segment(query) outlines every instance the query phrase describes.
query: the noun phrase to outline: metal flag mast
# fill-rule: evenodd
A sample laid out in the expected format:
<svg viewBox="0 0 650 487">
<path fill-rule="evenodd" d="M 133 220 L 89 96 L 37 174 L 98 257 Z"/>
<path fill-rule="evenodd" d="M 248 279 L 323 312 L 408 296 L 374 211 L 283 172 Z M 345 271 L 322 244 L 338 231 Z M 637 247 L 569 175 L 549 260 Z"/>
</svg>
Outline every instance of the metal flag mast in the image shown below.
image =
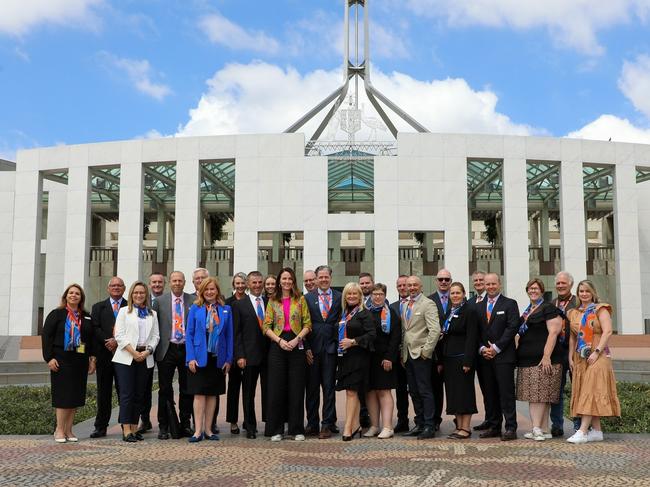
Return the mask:
<svg viewBox="0 0 650 487">
<path fill-rule="evenodd" d="M 341 106 L 349 91 L 350 80 L 354 77 L 354 96 L 350 103 L 349 112 L 355 112 L 357 117 L 341 118 L 342 129 L 344 123 L 351 125 L 347 131 L 352 142 L 354 132 L 358 131 L 360 127 L 358 104 L 359 79 L 363 80 L 365 92 L 369 100 L 394 137 L 397 138 L 397 129 L 380 103 L 380 101 L 393 112 L 417 131 L 423 133 L 429 132 L 426 128 L 410 116 L 373 86 L 370 77 L 369 20 L 368 4 L 370 0 L 344 0 L 344 71 L 343 84 L 292 125 L 286 129 L 284 133 L 293 133 L 297 131 L 334 101 L 332 105 L 307 144 L 306 153 L 311 149 Z M 354 60 L 350 56 L 350 13 L 354 8 L 355 40 Z M 359 40 L 360 26 L 359 11 L 363 7 L 363 48 L 363 59 L 359 59 Z"/>
</svg>

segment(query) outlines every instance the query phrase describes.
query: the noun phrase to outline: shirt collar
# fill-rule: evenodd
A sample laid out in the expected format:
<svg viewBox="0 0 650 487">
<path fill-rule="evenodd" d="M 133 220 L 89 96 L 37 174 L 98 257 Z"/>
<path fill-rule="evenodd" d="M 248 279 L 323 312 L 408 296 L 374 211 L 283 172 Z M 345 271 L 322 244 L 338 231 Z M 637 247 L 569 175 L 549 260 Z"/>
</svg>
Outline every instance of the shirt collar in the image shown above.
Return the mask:
<svg viewBox="0 0 650 487">
<path fill-rule="evenodd" d="M 420 293 L 414 297 L 410 297 L 410 301 L 411 301 L 415 302 L 419 300 L 419 299 L 422 295 L 422 293 Z"/>
<path fill-rule="evenodd" d="M 117 300 L 115 300 L 111 297 L 109 297 L 110 301 L 112 305 L 116 303 L 119 305 L 120 305 L 123 299 L 123 297 L 121 297 Z"/>
<path fill-rule="evenodd" d="M 330 295 L 331 297 L 332 291 L 329 287 L 327 291 L 322 291 L 319 287 L 318 289 L 318 294 L 321 295 Z"/>
</svg>

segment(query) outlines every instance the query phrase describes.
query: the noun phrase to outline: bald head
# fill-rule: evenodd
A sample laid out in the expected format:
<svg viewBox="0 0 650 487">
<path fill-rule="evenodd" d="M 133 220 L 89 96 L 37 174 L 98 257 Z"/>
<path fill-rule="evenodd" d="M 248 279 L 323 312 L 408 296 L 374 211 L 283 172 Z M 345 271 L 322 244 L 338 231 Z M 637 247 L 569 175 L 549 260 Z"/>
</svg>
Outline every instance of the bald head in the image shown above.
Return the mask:
<svg viewBox="0 0 650 487">
<path fill-rule="evenodd" d="M 418 296 L 421 292 L 422 286 L 422 282 L 418 276 L 412 275 L 407 278 L 407 287 L 410 297 L 414 297 Z"/>
<path fill-rule="evenodd" d="M 485 284 L 487 295 L 491 298 L 495 297 L 500 294 L 501 290 L 501 283 L 500 276 L 495 273 L 488 273 L 485 277 Z"/>
</svg>

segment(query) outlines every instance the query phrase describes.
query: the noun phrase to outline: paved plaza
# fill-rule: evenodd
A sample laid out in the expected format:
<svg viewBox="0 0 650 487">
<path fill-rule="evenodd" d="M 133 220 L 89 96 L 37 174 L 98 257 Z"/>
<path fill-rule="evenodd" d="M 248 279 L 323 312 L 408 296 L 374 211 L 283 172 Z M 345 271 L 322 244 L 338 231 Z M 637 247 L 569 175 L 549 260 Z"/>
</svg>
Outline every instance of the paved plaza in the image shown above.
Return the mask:
<svg viewBox="0 0 650 487">
<path fill-rule="evenodd" d="M 83 440 L 76 444 L 55 444 L 50 437 L 0 437 L 0 486 L 44 486 L 53 487 L 66 485 L 139 486 L 254 486 L 259 485 L 306 486 L 439 486 L 489 485 L 494 486 L 590 485 L 601 486 L 650 486 L 650 435 L 609 435 L 606 442 L 574 446 L 562 440 L 548 440 L 542 443 L 522 439 L 512 442 L 473 439 L 465 441 L 438 439 L 424 441 L 402 438 L 380 439 L 357 439 L 345 444 L 338 437 L 328 440 L 311 439 L 304 442 L 288 440 L 273 444 L 267 439 L 250 440 L 225 434 L 219 442 L 204 441 L 190 446 L 186 440 L 159 441 L 151 432 L 145 442 L 128 445 L 115 436 L 99 440 Z"/>
</svg>

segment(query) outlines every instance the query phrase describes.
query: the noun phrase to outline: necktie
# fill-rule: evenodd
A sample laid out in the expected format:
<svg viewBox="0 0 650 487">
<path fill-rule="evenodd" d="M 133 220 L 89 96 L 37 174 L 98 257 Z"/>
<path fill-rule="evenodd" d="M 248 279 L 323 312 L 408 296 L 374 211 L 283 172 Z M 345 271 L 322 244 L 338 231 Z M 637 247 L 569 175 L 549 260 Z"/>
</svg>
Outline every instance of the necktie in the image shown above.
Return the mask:
<svg viewBox="0 0 650 487">
<path fill-rule="evenodd" d="M 330 297 L 328 293 L 321 293 L 319 294 L 320 304 L 320 308 L 322 317 L 324 320 L 328 317 L 331 306 Z"/>
<path fill-rule="evenodd" d="M 183 311 L 180 297 L 176 297 L 175 302 L 173 317 L 173 335 L 178 342 L 184 338 L 183 317 Z"/>
<path fill-rule="evenodd" d="M 113 311 L 114 317 L 118 317 L 117 316 L 119 309 L 119 302 L 115 301 L 114 301 L 112 305 L 112 309 Z"/>
<path fill-rule="evenodd" d="M 446 314 L 448 305 L 448 296 L 445 294 L 444 294 L 440 296 L 440 298 L 444 313 Z"/>
<path fill-rule="evenodd" d="M 257 296 L 256 301 L 256 311 L 260 328 L 262 328 L 262 326 L 264 318 L 264 311 L 262 305 L 262 298 Z"/>
<path fill-rule="evenodd" d="M 408 302 L 408 298 L 401 298 L 400 301 L 399 307 L 400 313 L 400 317 L 404 316 L 404 305 Z"/>
<path fill-rule="evenodd" d="M 490 320 L 491 316 L 494 305 L 494 301 L 491 297 L 488 301 L 488 304 L 486 309 L 487 319 L 488 323 Z"/>
<path fill-rule="evenodd" d="M 481 303 L 484 298 L 482 294 L 480 294 L 477 296 L 476 303 Z"/>
<path fill-rule="evenodd" d="M 412 313 L 412 311 L 415 301 L 412 299 L 410 299 L 408 304 L 405 315 L 406 320 L 409 321 L 411 317 Z"/>
</svg>

